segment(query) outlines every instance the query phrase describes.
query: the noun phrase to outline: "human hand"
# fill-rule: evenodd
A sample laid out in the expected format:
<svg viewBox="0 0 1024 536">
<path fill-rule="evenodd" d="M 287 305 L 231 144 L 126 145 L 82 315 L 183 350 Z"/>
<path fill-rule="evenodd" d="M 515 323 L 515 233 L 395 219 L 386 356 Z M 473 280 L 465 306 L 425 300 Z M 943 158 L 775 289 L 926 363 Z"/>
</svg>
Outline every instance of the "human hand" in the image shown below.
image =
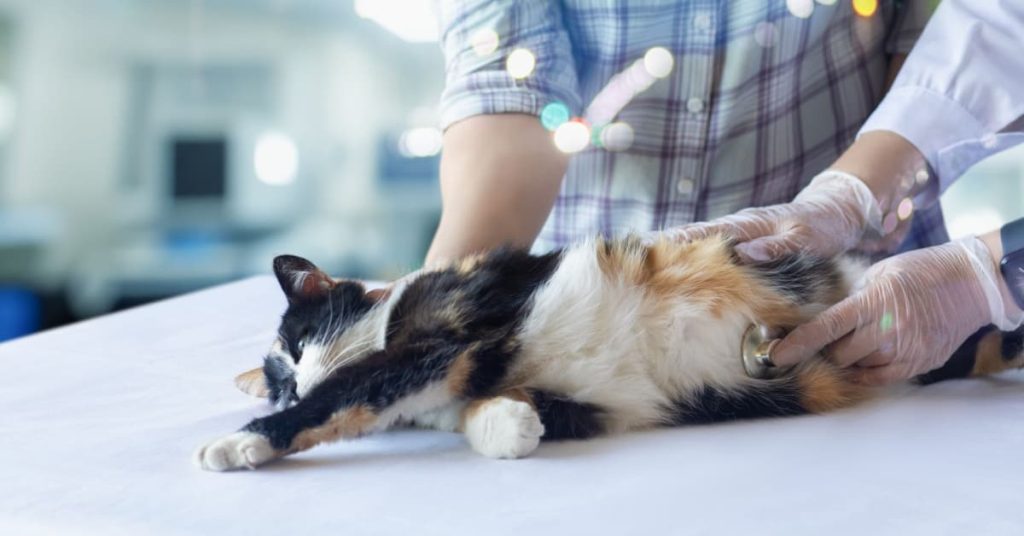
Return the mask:
<svg viewBox="0 0 1024 536">
<path fill-rule="evenodd" d="M 785 255 L 798 252 L 810 252 L 825 257 L 830 257 L 846 251 L 857 245 L 867 229 L 881 232 L 881 209 L 867 185 L 852 175 L 839 171 L 827 170 L 816 177 L 791 203 L 745 209 L 735 214 L 707 222 L 689 225 L 665 232 L 672 239 L 687 241 L 718 234 L 737 240 L 736 252 L 745 262 L 761 262 L 777 259 Z"/>
<path fill-rule="evenodd" d="M 995 264 L 989 251 L 979 239 L 972 238 L 907 253 L 881 261 L 868 270 L 858 291 L 809 322 L 796 328 L 775 347 L 771 358 L 777 366 L 791 366 L 820 352 L 841 367 L 856 366 L 857 377 L 866 384 L 883 384 L 903 380 L 940 367 L 971 334 L 987 324 L 994 323 L 1005 329 L 1012 328 L 1014 322 L 1007 318 L 999 288 Z"/>
</svg>

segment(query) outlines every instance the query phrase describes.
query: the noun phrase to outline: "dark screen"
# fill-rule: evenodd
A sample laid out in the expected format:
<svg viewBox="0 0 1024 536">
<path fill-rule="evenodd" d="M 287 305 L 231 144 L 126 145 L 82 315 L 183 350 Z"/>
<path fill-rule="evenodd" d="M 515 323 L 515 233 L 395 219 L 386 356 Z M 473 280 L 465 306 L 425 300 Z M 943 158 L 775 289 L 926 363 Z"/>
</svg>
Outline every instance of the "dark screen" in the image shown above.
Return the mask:
<svg viewBox="0 0 1024 536">
<path fill-rule="evenodd" d="M 184 139 L 172 140 L 172 170 L 173 194 L 176 199 L 223 198 L 226 192 L 227 172 L 227 142 L 224 138 Z"/>
</svg>

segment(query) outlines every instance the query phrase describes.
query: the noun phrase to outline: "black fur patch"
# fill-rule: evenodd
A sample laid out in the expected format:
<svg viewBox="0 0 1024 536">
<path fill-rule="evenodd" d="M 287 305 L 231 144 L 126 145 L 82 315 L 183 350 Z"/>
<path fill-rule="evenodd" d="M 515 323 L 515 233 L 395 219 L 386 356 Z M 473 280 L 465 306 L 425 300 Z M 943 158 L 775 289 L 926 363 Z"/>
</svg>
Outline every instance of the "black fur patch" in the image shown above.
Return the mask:
<svg viewBox="0 0 1024 536">
<path fill-rule="evenodd" d="M 362 405 L 379 412 L 435 382 L 444 381 L 449 368 L 457 356 L 471 349 L 472 364 L 466 397 L 488 396 L 499 386 L 519 349 L 515 336 L 526 314 L 530 297 L 557 269 L 560 253 L 535 256 L 516 250 L 499 250 L 484 257 L 473 270 L 462 272 L 453 269 L 427 273 L 412 281 L 392 308 L 384 349 L 336 372 L 314 388 L 295 405 L 280 412 L 251 422 L 244 430 L 264 434 L 276 449 L 287 449 L 298 434 L 304 430 L 324 425 L 337 411 Z M 360 284 L 342 282 L 332 289 L 326 299 L 297 300 L 288 307 L 280 333 L 291 349 L 294 340 L 301 340 L 316 328 L 335 337 L 373 307 Z M 279 372 L 270 364 L 270 374 Z"/>
<path fill-rule="evenodd" d="M 794 303 L 801 304 L 811 303 L 818 300 L 821 294 L 832 291 L 840 286 L 842 282 L 840 273 L 834 261 L 801 254 L 795 254 L 777 260 L 754 264 L 750 266 L 768 283 L 778 292 L 790 298 Z"/>
<path fill-rule="evenodd" d="M 1003 332 L 1002 337 L 1001 352 L 1001 356 L 1004 361 L 1011 361 L 1017 358 L 1024 350 L 1024 326 L 1011 332 Z"/>
<path fill-rule="evenodd" d="M 783 380 L 776 382 L 766 382 L 741 391 L 725 391 L 706 385 L 691 397 L 675 403 L 672 423 L 679 425 L 701 424 L 768 417 L 799 415 L 808 412 L 800 403 L 799 394 L 792 382 Z"/>
<path fill-rule="evenodd" d="M 340 332 L 360 319 L 369 311 L 373 304 L 366 296 L 365 288 L 358 282 L 345 281 L 338 284 L 323 295 L 299 299 L 290 300 L 279 327 L 279 333 L 288 351 L 297 364 L 302 358 L 301 342 L 310 340 L 328 338 Z"/>
<path fill-rule="evenodd" d="M 452 269 L 424 274 L 409 285 L 393 308 L 389 320 L 387 347 L 397 349 L 417 341 L 433 341 L 437 344 L 452 344 L 467 348 L 474 343 L 477 347 L 473 354 L 474 364 L 468 382 L 467 397 L 481 397 L 491 394 L 503 378 L 519 350 L 515 335 L 528 313 L 528 304 L 534 293 L 557 269 L 561 253 L 533 256 L 520 250 L 500 249 L 486 256 L 470 271 L 462 272 Z"/>
<path fill-rule="evenodd" d="M 365 406 L 375 411 L 379 411 L 390 406 L 402 398 L 418 392 L 433 382 L 442 380 L 447 368 L 458 353 L 458 347 L 430 348 L 424 347 L 409 347 L 404 355 L 388 355 L 383 351 L 368 357 L 360 363 L 340 369 L 337 373 L 316 387 L 295 405 L 280 412 L 251 421 L 243 430 L 265 435 L 275 449 L 287 449 L 298 434 L 305 430 L 326 424 L 333 414 L 341 410 L 357 406 Z"/>
<path fill-rule="evenodd" d="M 559 396 L 547 391 L 531 390 L 530 393 L 545 430 L 542 440 L 585 439 L 599 435 L 605 430 L 602 420 L 603 410 L 597 405 L 578 402 L 567 397 Z"/>
<path fill-rule="evenodd" d="M 969 377 L 976 363 L 978 347 L 981 339 L 997 328 L 993 326 L 987 326 L 974 333 L 960 346 L 943 366 L 915 377 L 915 381 L 922 385 L 926 385 L 947 380 Z"/>
</svg>

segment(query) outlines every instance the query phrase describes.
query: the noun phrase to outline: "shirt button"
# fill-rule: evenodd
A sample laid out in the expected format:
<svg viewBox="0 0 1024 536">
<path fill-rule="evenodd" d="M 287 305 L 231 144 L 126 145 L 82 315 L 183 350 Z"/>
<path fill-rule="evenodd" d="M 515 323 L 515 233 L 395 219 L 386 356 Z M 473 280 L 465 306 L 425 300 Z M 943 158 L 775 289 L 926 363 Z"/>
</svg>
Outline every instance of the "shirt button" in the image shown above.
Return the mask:
<svg viewBox="0 0 1024 536">
<path fill-rule="evenodd" d="M 683 178 L 677 182 L 676 187 L 677 192 L 681 195 L 685 196 L 689 196 L 693 191 L 695 186 L 695 182 L 691 179 L 687 178 Z"/>
<path fill-rule="evenodd" d="M 710 14 L 702 12 L 694 16 L 693 21 L 693 26 L 699 30 L 706 31 L 711 29 L 712 22 Z"/>
<path fill-rule="evenodd" d="M 693 97 L 688 99 L 686 105 L 688 111 L 692 113 L 699 113 L 703 111 L 705 106 L 704 102 L 701 98 Z"/>
</svg>

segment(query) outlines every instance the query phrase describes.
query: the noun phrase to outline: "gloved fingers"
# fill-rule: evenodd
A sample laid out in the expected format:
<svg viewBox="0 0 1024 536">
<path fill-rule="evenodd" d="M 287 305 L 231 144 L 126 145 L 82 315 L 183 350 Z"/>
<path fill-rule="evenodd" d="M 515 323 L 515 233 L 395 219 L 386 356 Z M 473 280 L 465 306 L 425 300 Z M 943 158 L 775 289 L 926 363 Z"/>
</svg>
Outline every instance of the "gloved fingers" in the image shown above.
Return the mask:
<svg viewBox="0 0 1024 536">
<path fill-rule="evenodd" d="M 778 235 L 761 237 L 737 245 L 735 249 L 743 262 L 750 263 L 765 262 L 779 259 L 791 254 L 798 253 L 805 247 L 797 238 L 797 234 L 792 230 Z"/>
<path fill-rule="evenodd" d="M 856 364 L 863 366 L 862 361 L 870 355 L 874 354 L 880 348 L 879 333 L 876 322 L 868 322 L 855 328 L 853 332 L 843 337 L 826 348 L 823 353 L 833 363 L 843 368 L 847 368 Z"/>
<path fill-rule="evenodd" d="M 728 237 L 738 242 L 744 242 L 772 234 L 771 218 L 765 217 L 768 208 L 753 208 L 739 211 L 733 215 L 698 223 L 690 223 L 672 231 L 673 240 L 680 242 L 687 242 L 717 235 Z"/>
<path fill-rule="evenodd" d="M 863 308 L 867 305 L 862 294 L 856 294 L 831 307 L 810 321 L 798 327 L 788 334 L 775 348 L 771 357 L 776 366 L 788 366 L 797 364 L 820 352 L 823 348 L 850 333 L 859 326 Z"/>
<path fill-rule="evenodd" d="M 673 240 L 679 242 L 687 242 L 706 238 L 717 235 L 725 236 L 740 242 L 744 242 L 763 235 L 768 232 L 762 229 L 763 225 L 753 221 L 743 221 L 739 218 L 734 216 L 708 222 L 688 225 L 673 230 L 669 233 Z"/>
<path fill-rule="evenodd" d="M 867 355 L 858 361 L 856 362 L 856 366 L 865 369 L 885 366 L 891 364 L 893 361 L 893 356 L 889 353 L 882 351 L 877 351 Z"/>
<path fill-rule="evenodd" d="M 907 379 L 911 376 L 905 368 L 895 364 L 888 364 L 888 365 L 866 368 L 854 368 L 850 369 L 853 375 L 853 380 L 859 383 L 867 385 L 878 386 L 896 383 Z M 881 361 L 883 358 L 879 356 L 871 355 L 866 360 L 875 361 Z"/>
</svg>

